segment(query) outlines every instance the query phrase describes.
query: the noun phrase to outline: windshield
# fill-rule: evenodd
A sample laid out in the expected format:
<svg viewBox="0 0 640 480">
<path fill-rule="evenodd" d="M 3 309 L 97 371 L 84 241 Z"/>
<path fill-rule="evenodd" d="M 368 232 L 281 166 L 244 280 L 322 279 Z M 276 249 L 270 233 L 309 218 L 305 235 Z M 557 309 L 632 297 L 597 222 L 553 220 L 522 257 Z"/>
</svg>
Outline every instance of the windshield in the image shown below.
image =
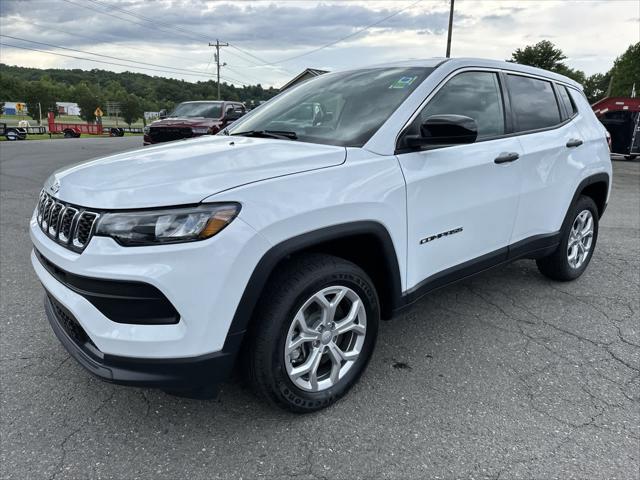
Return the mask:
<svg viewBox="0 0 640 480">
<path fill-rule="evenodd" d="M 178 105 L 170 115 L 170 117 L 197 117 L 212 118 L 216 119 L 222 117 L 222 104 L 217 102 L 186 102 Z"/>
<path fill-rule="evenodd" d="M 362 147 L 418 85 L 432 72 L 434 68 L 416 67 L 394 67 L 392 68 L 375 68 L 325 75 L 306 82 L 286 92 L 262 106 L 256 111 L 238 122 L 228 129 L 229 133 L 238 135 L 247 132 L 289 132 L 296 140 L 317 143 L 345 146 Z"/>
</svg>

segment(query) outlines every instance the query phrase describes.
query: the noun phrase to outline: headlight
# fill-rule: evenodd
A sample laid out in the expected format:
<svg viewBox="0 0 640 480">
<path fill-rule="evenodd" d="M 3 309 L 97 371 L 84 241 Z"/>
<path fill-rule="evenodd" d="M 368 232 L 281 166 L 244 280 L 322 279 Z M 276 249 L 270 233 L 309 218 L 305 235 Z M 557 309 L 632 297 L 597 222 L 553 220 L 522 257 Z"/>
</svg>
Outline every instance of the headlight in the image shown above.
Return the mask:
<svg viewBox="0 0 640 480">
<path fill-rule="evenodd" d="M 188 242 L 202 240 L 212 237 L 226 227 L 236 217 L 240 210 L 240 205 L 236 203 L 224 204 L 203 204 L 199 206 L 117 213 L 107 213 L 102 215 L 96 228 L 95 235 L 112 237 L 119 243 L 125 246 L 149 245 Z"/>
<path fill-rule="evenodd" d="M 192 128 L 192 133 L 195 134 L 205 134 L 210 133 L 210 129 L 206 127 L 196 127 Z"/>
<path fill-rule="evenodd" d="M 144 134 L 149 134 L 150 132 L 150 126 L 144 126 L 143 131 Z"/>
</svg>

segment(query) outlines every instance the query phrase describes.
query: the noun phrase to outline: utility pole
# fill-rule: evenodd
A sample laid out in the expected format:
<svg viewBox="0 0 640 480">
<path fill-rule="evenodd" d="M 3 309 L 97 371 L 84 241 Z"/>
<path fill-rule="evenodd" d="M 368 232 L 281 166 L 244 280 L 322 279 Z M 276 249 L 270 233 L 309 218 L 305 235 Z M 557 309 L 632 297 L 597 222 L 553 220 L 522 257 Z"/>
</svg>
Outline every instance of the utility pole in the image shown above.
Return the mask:
<svg viewBox="0 0 640 480">
<path fill-rule="evenodd" d="M 446 58 L 450 58 L 451 49 L 452 27 L 453 22 L 454 6 L 454 0 L 450 0 L 450 12 L 449 16 L 448 33 L 447 43 L 446 54 Z"/>
<path fill-rule="evenodd" d="M 39 116 L 39 120 L 38 125 L 42 125 L 42 119 L 41 104 L 42 103 L 38 102 Z"/>
<path fill-rule="evenodd" d="M 217 68 L 217 100 L 220 100 L 220 66 L 221 68 L 220 59 L 220 47 L 225 47 L 229 46 L 229 43 L 223 42 L 222 43 L 216 38 L 216 44 L 210 43 L 209 42 L 209 46 L 213 46 L 217 48 L 216 49 L 215 57 Z M 226 66 L 226 63 L 223 63 L 222 66 Z"/>
</svg>

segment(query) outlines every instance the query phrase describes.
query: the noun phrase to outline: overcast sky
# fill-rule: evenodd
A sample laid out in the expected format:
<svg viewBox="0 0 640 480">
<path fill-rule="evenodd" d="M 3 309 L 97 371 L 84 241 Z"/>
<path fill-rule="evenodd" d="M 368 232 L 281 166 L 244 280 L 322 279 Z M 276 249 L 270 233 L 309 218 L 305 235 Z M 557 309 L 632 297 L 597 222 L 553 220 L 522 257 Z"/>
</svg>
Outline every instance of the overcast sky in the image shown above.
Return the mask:
<svg viewBox="0 0 640 480">
<path fill-rule="evenodd" d="M 222 69 L 222 77 L 236 84 L 256 84 L 279 86 L 307 67 L 334 70 L 401 59 L 445 56 L 449 0 L 343 1 L 280 1 L 92 0 L 0 0 L 0 39 L 1 43 L 132 66 L 117 66 L 3 46 L 0 51 L 0 61 L 7 64 L 43 68 L 97 68 L 118 71 L 127 70 L 194 81 L 206 79 L 216 71 L 209 42 L 218 39 L 233 45 L 222 49 L 221 59 L 229 65 Z M 555 43 L 568 57 L 567 64 L 589 74 L 608 71 L 614 61 L 630 44 L 640 41 L 640 0 L 553 1 L 549 0 L 515 1 L 455 0 L 452 55 L 507 59 L 514 49 L 546 39 Z M 66 50 L 23 40 L 29 40 L 80 51 Z M 86 52 L 110 56 L 118 59 L 93 56 Z M 170 70 L 183 69 L 172 73 L 152 70 Z M 140 65 L 128 61 L 143 62 L 154 65 Z"/>
</svg>

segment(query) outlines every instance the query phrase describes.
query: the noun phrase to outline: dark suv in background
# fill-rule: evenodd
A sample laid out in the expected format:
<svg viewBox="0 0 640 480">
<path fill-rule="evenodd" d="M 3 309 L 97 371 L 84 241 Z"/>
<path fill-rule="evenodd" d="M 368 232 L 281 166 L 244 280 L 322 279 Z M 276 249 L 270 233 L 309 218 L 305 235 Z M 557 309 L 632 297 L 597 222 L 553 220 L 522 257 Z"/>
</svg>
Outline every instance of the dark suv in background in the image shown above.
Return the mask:
<svg viewBox="0 0 640 480">
<path fill-rule="evenodd" d="M 228 125 L 243 116 L 246 112 L 245 106 L 239 102 L 217 101 L 190 101 L 179 104 L 172 113 L 154 122 L 144 129 L 144 145 L 147 145 L 210 134 L 215 134 Z"/>
</svg>

